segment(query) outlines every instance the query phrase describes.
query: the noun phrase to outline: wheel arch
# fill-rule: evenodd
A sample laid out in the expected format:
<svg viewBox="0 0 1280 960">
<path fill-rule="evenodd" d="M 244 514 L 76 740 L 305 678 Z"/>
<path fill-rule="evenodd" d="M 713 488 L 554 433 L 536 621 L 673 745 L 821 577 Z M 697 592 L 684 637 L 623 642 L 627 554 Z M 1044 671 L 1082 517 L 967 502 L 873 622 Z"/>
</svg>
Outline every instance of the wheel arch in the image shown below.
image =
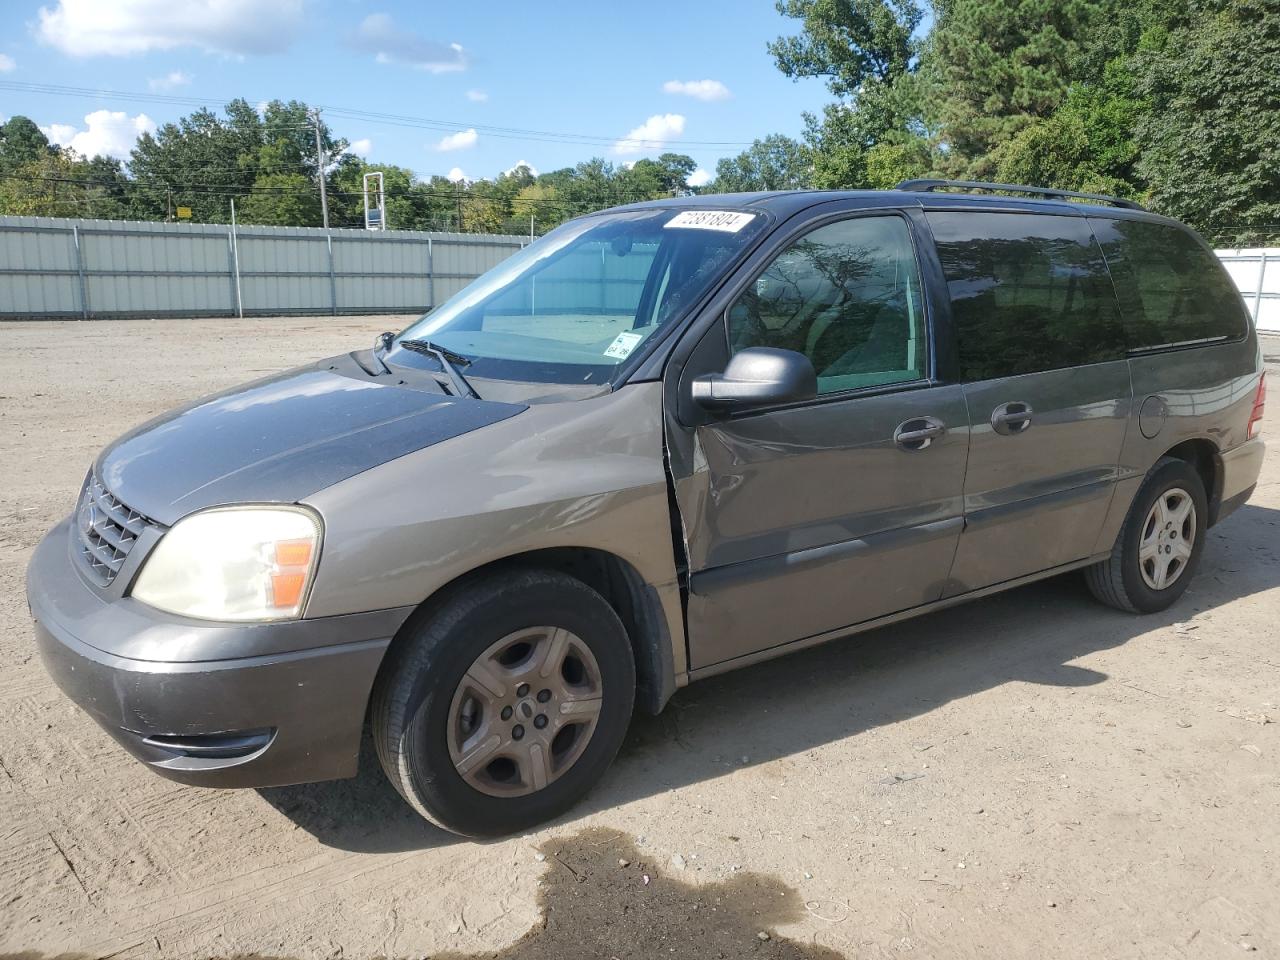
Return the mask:
<svg viewBox="0 0 1280 960">
<path fill-rule="evenodd" d="M 461 574 L 423 600 L 400 628 L 383 657 L 383 668 L 395 661 L 394 652 L 404 636 L 424 620 L 430 618 L 449 598 L 481 577 L 506 569 L 534 568 L 559 572 L 575 578 L 600 593 L 615 611 L 626 629 L 632 650 L 637 681 L 636 706 L 654 716 L 662 710 L 676 689 L 673 642 L 661 600 L 657 592 L 628 561 L 606 550 L 584 547 L 552 547 L 524 552 L 494 560 Z"/>
<path fill-rule="evenodd" d="M 1183 440 L 1165 452 L 1162 456 L 1181 460 L 1188 463 L 1196 469 L 1204 485 L 1209 508 L 1207 527 L 1212 527 L 1217 521 L 1221 505 L 1224 473 L 1223 462 L 1218 446 L 1212 440 L 1202 437 Z"/>
</svg>

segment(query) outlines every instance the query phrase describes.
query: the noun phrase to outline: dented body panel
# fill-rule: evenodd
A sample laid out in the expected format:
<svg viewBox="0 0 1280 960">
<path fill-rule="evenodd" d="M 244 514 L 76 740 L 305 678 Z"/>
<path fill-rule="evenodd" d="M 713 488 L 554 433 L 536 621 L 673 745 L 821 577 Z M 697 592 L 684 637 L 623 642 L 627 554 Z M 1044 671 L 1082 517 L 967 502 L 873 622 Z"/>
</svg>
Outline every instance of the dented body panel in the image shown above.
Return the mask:
<svg viewBox="0 0 1280 960">
<path fill-rule="evenodd" d="M 534 405 L 517 417 L 386 464 L 306 498 L 325 520 L 329 546 L 305 615 L 321 619 L 355 609 L 377 609 L 417 603 L 462 576 L 490 564 L 538 550 L 577 548 L 604 551 L 628 563 L 659 597 L 677 676 L 685 672 L 682 619 L 664 468 L 660 383 L 637 383 L 607 395 L 570 404 Z"/>
</svg>

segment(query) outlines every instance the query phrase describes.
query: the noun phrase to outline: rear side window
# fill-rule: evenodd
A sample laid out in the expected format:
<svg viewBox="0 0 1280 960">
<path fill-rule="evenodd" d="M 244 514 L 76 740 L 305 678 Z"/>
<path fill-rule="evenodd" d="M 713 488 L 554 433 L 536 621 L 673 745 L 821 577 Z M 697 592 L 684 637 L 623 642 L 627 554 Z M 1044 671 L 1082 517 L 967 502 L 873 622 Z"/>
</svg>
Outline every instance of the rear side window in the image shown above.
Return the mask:
<svg viewBox="0 0 1280 960">
<path fill-rule="evenodd" d="M 1177 226 L 1145 221 L 1097 219 L 1091 221 L 1114 277 L 1130 349 L 1140 350 L 1215 340 L 1238 339 L 1248 331 L 1248 318 L 1237 290 L 1218 260 L 1189 232 Z"/>
<path fill-rule="evenodd" d="M 948 286 L 963 381 L 972 382 L 1095 363 L 1124 358 L 1125 346 L 1115 294 L 1102 253 L 1086 220 L 1078 217 L 961 211 L 928 213 Z"/>
</svg>

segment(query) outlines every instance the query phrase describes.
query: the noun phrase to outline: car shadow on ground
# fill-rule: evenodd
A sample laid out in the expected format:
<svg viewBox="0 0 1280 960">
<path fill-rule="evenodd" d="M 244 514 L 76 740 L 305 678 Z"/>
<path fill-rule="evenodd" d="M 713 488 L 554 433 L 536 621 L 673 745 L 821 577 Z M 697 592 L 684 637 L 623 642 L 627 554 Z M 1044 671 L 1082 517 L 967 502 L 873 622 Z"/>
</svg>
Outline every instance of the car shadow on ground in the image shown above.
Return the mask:
<svg viewBox="0 0 1280 960">
<path fill-rule="evenodd" d="M 937 709 L 944 704 L 1011 682 L 1082 688 L 1109 680 L 1107 675 L 1071 662 L 1228 603 L 1280 586 L 1280 511 L 1249 505 L 1210 532 L 1201 567 L 1186 595 L 1167 612 L 1141 617 L 1120 613 L 1093 602 L 1076 572 L 699 682 L 678 692 L 660 717 L 637 715 L 615 765 L 594 793 L 561 820 L 568 823 L 590 813 L 859 735 Z M 385 780 L 366 734 L 359 775 L 350 780 L 258 791 L 267 802 L 326 845 L 361 852 L 405 851 L 449 844 L 459 840 L 421 820 Z"/>
</svg>

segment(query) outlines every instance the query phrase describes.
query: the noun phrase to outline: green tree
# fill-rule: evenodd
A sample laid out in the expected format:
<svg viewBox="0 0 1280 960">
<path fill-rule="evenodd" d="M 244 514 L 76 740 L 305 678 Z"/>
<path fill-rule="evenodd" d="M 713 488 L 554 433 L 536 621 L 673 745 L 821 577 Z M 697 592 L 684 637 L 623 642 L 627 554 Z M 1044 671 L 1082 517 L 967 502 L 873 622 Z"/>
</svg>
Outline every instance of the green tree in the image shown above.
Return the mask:
<svg viewBox="0 0 1280 960">
<path fill-rule="evenodd" d="M 7 162 L 0 176 L 0 213 L 13 215 L 73 217 L 83 215 L 83 188 L 73 182 L 74 164 L 68 155 L 56 149 L 23 162 L 11 165 Z"/>
<path fill-rule="evenodd" d="M 1135 167 L 1149 183 L 1151 201 L 1160 210 L 1231 242 L 1246 242 L 1260 235 L 1259 227 L 1280 222 L 1280 25 L 1274 2 L 1264 0 L 1198 0 L 1191 5 L 1192 15 L 1162 38 L 1156 36 L 1133 58 L 1137 90 L 1149 104 L 1135 124 L 1140 156 Z"/>
<path fill-rule="evenodd" d="M 48 138 L 30 118 L 20 115 L 10 118 L 6 123 L 0 123 L 0 171 L 10 171 L 47 157 L 57 152 L 57 147 L 50 144 Z"/>
<path fill-rule="evenodd" d="M 422 194 L 414 188 L 420 186 L 413 172 L 405 168 L 384 164 L 367 164 L 355 157 L 346 157 L 331 174 L 329 196 L 331 225 L 335 227 L 364 228 L 364 177 L 366 173 L 382 172 L 387 222 L 390 229 L 429 229 L 429 213 Z"/>
<path fill-rule="evenodd" d="M 84 181 L 83 191 L 84 201 L 84 216 L 101 219 L 128 219 L 132 210 L 132 185 L 125 173 L 122 162 L 115 157 L 97 156 L 87 160 L 76 158 L 73 164 L 73 176 Z"/>
<path fill-rule="evenodd" d="M 922 20 L 922 8 L 913 0 L 779 0 L 778 12 L 802 21 L 799 36 L 780 38 L 768 46 L 780 70 L 789 77 L 823 77 L 836 99 L 818 115 L 806 114 L 804 139 L 812 164 L 811 184 L 821 188 L 850 188 L 874 185 L 901 169 L 918 170 L 920 157 L 930 153 L 928 134 L 921 120 L 920 86 L 916 79 L 921 42 L 915 34 Z"/>
<path fill-rule="evenodd" d="M 858 99 L 868 83 L 889 84 L 910 70 L 916 51 L 914 33 L 922 18 L 922 10 L 914 0 L 777 0 L 776 7 L 781 15 L 802 21 L 799 35 L 779 38 L 767 45 L 779 69 L 790 78 L 813 77 L 825 78 L 832 93 L 839 98 Z"/>
<path fill-rule="evenodd" d="M 323 219 L 317 185 L 308 177 L 299 173 L 267 173 L 258 177 L 252 188 L 252 192 L 237 203 L 239 217 L 242 222 L 252 224 L 282 226 L 320 226 Z"/>
<path fill-rule="evenodd" d="M 0 175 L 0 213 L 22 215 L 119 219 L 126 215 L 127 185 L 118 160 L 99 156 L 87 162 L 72 150 L 55 148 L 37 153 L 33 159 L 14 167 L 5 166 Z"/>
<path fill-rule="evenodd" d="M 690 192 L 687 180 L 697 167 L 696 163 L 691 157 L 673 153 L 664 153 L 655 160 L 647 158 L 639 160 L 629 168 L 615 170 L 614 177 L 618 191 L 625 195 L 633 196 L 637 199 L 650 199 L 686 195 Z"/>
<path fill-rule="evenodd" d="M 51 216 L 119 219 L 128 216 L 131 185 L 125 175 L 120 161 L 111 157 L 100 156 L 86 159 L 70 149 L 51 144 L 45 135 L 29 118 L 18 116 L 0 126 L 0 213 Z"/>
<path fill-rule="evenodd" d="M 135 215 L 144 219 L 166 219 L 177 205 L 191 207 L 195 220 L 225 222 L 229 215 L 230 198 L 251 190 L 257 175 L 256 153 L 261 143 L 261 129 L 254 112 L 247 129 L 224 122 L 211 110 L 201 109 L 174 122 L 162 125 L 154 134 L 144 132 L 131 152 L 129 169 L 136 186 L 133 197 Z"/>
<path fill-rule="evenodd" d="M 231 197 L 242 197 L 241 207 L 263 176 L 294 175 L 309 178 L 317 191 L 318 157 L 310 108 L 298 101 L 271 101 L 260 113 L 241 98 L 226 105 L 224 118 L 209 109 L 201 109 L 138 139 L 127 164 L 135 186 L 132 192 L 135 215 L 149 219 L 165 219 L 176 205 L 191 207 L 195 221 L 226 222 Z M 326 177 L 331 180 L 348 160 L 342 156 L 348 142 L 332 135 L 327 125 L 320 123 L 321 140 L 326 157 Z M 258 206 L 271 209 L 270 201 Z"/>
<path fill-rule="evenodd" d="M 717 164 L 715 179 L 702 191 L 706 193 L 719 193 L 798 189 L 810 186 L 812 181 L 812 159 L 808 150 L 802 143 L 780 134 L 775 134 L 753 142 L 749 148 L 736 156 L 721 159 Z"/>
<path fill-rule="evenodd" d="M 534 232 L 544 232 L 567 219 L 567 214 L 558 192 L 554 185 L 541 182 L 534 182 L 522 188 L 512 202 L 512 219 L 519 224 L 521 233 L 533 217 Z"/>
<path fill-rule="evenodd" d="M 989 179 L 995 173 L 997 148 L 1039 119 L 1049 117 L 1060 104 L 1073 80 L 1093 80 L 1077 73 L 1087 61 L 1090 31 L 1096 30 L 1113 4 L 1099 0 L 945 0 L 939 7 L 926 58 L 931 116 L 941 128 L 945 149 L 941 163 L 948 172 L 976 179 Z"/>
<path fill-rule="evenodd" d="M 1123 56 L 1106 65 L 1102 82 L 1073 86 L 1060 108 L 1047 118 L 1036 120 L 994 151 L 998 180 L 1132 197 L 1143 194 L 1142 181 L 1136 170 L 1139 151 L 1135 136 L 1136 124 L 1147 106 L 1133 94 L 1133 77 Z"/>
<path fill-rule="evenodd" d="M 907 180 L 924 177 L 931 171 L 935 158 L 930 144 L 921 137 L 907 137 L 897 141 L 886 141 L 876 144 L 866 152 L 864 178 L 866 186 L 872 189 L 888 190 Z"/>
</svg>

